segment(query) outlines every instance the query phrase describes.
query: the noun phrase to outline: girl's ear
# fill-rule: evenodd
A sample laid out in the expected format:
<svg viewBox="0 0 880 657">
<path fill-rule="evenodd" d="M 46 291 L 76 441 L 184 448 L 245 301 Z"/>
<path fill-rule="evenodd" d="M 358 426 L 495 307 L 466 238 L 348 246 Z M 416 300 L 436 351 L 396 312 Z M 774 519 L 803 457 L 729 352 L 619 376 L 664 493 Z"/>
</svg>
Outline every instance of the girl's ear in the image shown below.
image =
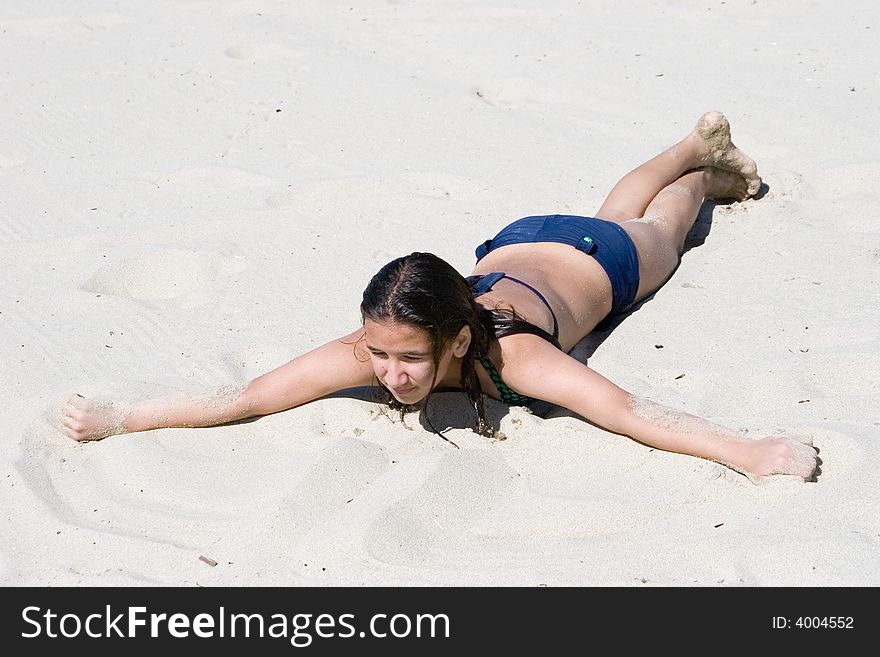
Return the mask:
<svg viewBox="0 0 880 657">
<path fill-rule="evenodd" d="M 463 326 L 458 335 L 454 338 L 452 347 L 454 356 L 458 358 L 463 358 L 467 352 L 471 342 L 471 331 L 469 325 Z"/>
</svg>

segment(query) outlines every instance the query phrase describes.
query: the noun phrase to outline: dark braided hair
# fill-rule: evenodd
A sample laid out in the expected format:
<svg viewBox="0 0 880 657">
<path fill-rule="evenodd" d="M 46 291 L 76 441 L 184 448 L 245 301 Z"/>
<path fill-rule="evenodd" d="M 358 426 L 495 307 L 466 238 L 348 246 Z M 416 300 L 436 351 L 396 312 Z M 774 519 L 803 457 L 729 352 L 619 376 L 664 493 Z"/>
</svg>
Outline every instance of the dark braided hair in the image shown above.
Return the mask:
<svg viewBox="0 0 880 657">
<path fill-rule="evenodd" d="M 478 349 L 485 354 L 488 350 L 487 311 L 473 299 L 470 287 L 466 279 L 449 264 L 434 254 L 417 252 L 392 261 L 381 268 L 364 290 L 361 311 L 363 321 L 392 321 L 416 327 L 426 332 L 430 337 L 435 376 L 444 350 L 466 324 L 471 329 L 471 342 L 461 364 L 461 385 L 476 412 L 477 420 L 476 431 L 482 435 L 493 435 L 486 418 L 481 388 L 475 367 L 475 354 Z M 401 415 L 418 407 L 401 403 L 379 382 L 379 386 L 384 392 L 384 402 L 391 408 L 400 411 Z M 426 412 L 430 391 L 423 402 L 427 422 L 433 431 L 448 441 L 434 426 Z"/>
</svg>

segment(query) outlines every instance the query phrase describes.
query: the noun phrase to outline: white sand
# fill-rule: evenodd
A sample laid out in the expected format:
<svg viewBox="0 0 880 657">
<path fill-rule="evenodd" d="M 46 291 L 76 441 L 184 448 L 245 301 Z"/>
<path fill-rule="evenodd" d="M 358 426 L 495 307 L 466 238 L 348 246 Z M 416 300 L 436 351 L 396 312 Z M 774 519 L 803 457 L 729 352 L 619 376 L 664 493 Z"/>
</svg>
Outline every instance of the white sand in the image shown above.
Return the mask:
<svg viewBox="0 0 880 657">
<path fill-rule="evenodd" d="M 414 1 L 33 2 L 6 0 L 0 10 L 0 353 L 5 383 L 0 401 L 0 584 L 17 585 L 880 585 L 880 389 L 880 222 L 877 211 L 880 6 L 872 0 L 841 3 L 797 2 Z M 591 214 L 619 176 L 680 137 L 710 108 L 726 112 L 737 144 L 756 159 L 769 190 L 762 199 L 715 209 L 704 243 L 691 249 L 666 287 L 601 341 L 585 342 L 576 350 L 592 367 L 635 394 L 759 436 L 779 429 L 811 434 L 823 460 L 816 484 L 780 479 L 759 487 L 719 464 L 657 451 L 600 430 L 556 408 L 545 419 L 490 401 L 491 415 L 510 438 L 496 443 L 469 432 L 462 395 L 438 395 L 435 421 L 452 424 L 455 450 L 410 418 L 407 428 L 362 399 L 334 398 L 248 423 L 217 428 L 160 430 L 77 445 L 59 432 L 58 407 L 71 392 L 117 399 L 239 384 L 359 324 L 357 305 L 368 278 L 389 259 L 416 250 L 431 250 L 469 274 L 474 246 L 520 215 L 560 212 Z"/>
</svg>

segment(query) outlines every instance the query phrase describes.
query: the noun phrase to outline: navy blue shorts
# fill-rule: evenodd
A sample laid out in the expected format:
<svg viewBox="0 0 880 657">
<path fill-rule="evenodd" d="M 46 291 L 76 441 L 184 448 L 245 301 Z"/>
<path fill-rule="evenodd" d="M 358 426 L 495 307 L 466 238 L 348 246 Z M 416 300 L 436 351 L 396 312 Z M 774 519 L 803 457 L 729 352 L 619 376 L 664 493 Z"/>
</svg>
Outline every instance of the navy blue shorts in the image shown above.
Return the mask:
<svg viewBox="0 0 880 657">
<path fill-rule="evenodd" d="M 611 281 L 613 298 L 610 316 L 627 311 L 635 299 L 639 284 L 638 256 L 634 243 L 620 225 L 597 218 L 556 214 L 558 215 L 529 216 L 515 221 L 504 228 L 493 238 L 478 246 L 475 253 L 478 262 L 489 252 L 503 246 L 522 243 L 553 242 L 568 244 L 595 258 L 605 271 Z"/>
</svg>

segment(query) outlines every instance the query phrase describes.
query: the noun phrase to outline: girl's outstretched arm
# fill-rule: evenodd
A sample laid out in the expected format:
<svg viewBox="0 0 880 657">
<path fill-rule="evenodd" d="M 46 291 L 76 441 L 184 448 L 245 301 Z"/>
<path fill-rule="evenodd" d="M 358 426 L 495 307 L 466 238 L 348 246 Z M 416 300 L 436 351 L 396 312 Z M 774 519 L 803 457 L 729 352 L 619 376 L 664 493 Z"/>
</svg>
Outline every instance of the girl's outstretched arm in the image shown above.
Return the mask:
<svg viewBox="0 0 880 657">
<path fill-rule="evenodd" d="M 502 376 L 507 384 L 520 393 L 536 397 L 569 409 L 607 430 L 626 435 L 640 442 L 663 450 L 692 455 L 721 463 L 756 480 L 772 474 L 794 475 L 806 481 L 813 477 L 817 464 L 817 453 L 808 437 L 772 436 L 757 440 L 741 436 L 729 429 L 692 415 L 671 409 L 631 395 L 594 371 L 540 339 L 529 336 L 509 336 L 509 348 L 504 349 L 509 364 L 502 367 Z"/>
<path fill-rule="evenodd" d="M 370 385 L 373 375 L 368 352 L 358 343 L 363 334 L 362 329 L 323 345 L 253 380 L 244 388 L 226 387 L 207 394 L 185 395 L 145 400 L 125 407 L 111 401 L 87 399 L 77 393 L 62 407 L 63 431 L 69 437 L 78 441 L 99 440 L 110 435 L 168 427 L 206 427 L 289 409 L 345 388 Z"/>
</svg>

